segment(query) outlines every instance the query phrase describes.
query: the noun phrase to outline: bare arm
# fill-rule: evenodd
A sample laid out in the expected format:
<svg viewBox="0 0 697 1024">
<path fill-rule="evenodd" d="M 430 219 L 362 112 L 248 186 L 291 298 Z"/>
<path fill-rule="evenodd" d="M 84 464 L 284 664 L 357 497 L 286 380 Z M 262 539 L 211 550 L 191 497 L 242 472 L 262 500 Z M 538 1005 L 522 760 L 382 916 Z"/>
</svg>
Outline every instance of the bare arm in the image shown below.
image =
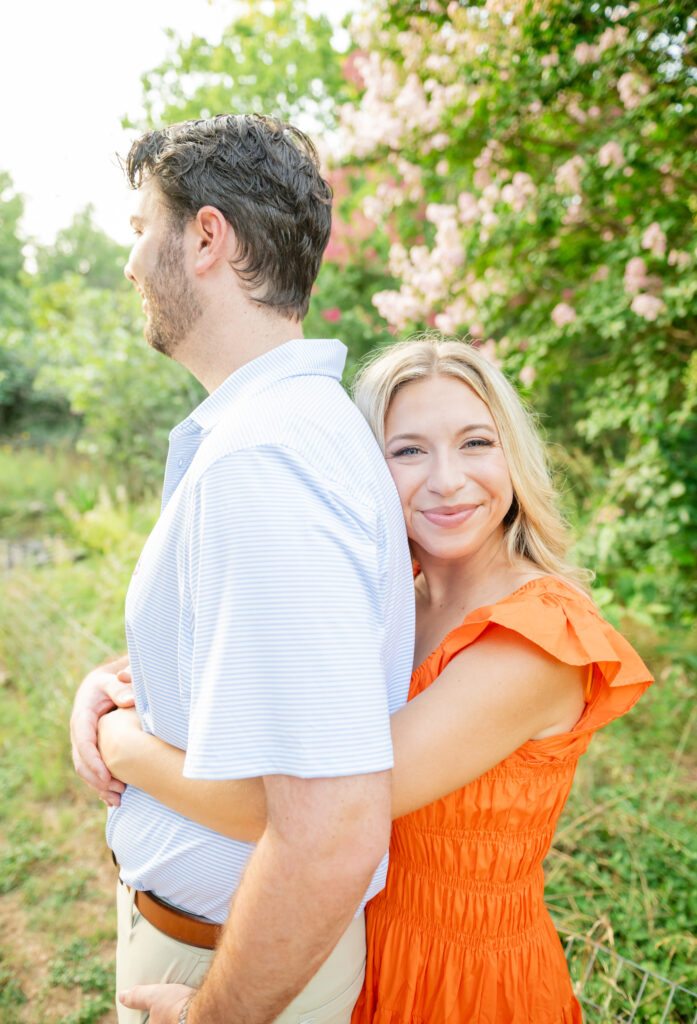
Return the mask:
<svg viewBox="0 0 697 1024">
<path fill-rule="evenodd" d="M 246 842 L 256 842 L 263 833 L 267 819 L 265 787 L 262 779 L 212 781 L 186 778 L 182 775 L 185 755 L 183 751 L 142 730 L 135 709 L 131 708 L 104 715 L 99 721 L 99 750 L 108 769 L 114 777 L 145 791 L 167 806 L 188 818 L 221 834 Z"/>
<path fill-rule="evenodd" d="M 563 665 L 533 645 L 503 629 L 493 628 L 481 639 L 454 659 L 434 684 L 391 717 L 395 764 L 392 775 L 392 818 L 399 817 L 457 789 L 483 774 L 529 739 L 569 731 L 583 712 L 585 669 Z M 100 721 L 100 747 L 111 774 L 150 793 L 164 804 L 222 834 L 253 843 L 262 835 L 266 818 L 266 802 L 262 780 L 207 781 L 183 779 L 184 752 L 140 731 L 135 712 L 117 712 Z"/>
<path fill-rule="evenodd" d="M 188 1024 L 222 1024 L 229 1021 L 251 1024 L 270 1024 L 312 977 L 349 924 L 389 841 L 390 772 L 383 772 L 343 778 L 305 780 L 281 775 L 264 777 L 269 821 L 231 905 L 231 912 L 212 965 L 189 1010 Z M 153 1024 L 176 1020 L 182 1005 L 181 987 L 152 986 L 122 994 L 122 1001 L 129 1007 L 150 1007 Z"/>
</svg>

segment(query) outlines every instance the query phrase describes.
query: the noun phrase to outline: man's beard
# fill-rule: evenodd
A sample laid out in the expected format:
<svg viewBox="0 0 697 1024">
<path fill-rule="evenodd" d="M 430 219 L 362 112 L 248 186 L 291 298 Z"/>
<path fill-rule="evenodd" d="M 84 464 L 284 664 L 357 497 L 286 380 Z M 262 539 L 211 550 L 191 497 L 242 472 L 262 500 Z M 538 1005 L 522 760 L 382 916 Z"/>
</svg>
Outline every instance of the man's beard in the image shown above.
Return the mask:
<svg viewBox="0 0 697 1024">
<path fill-rule="evenodd" d="M 187 335 L 201 315 L 202 310 L 184 270 L 181 233 L 173 230 L 165 240 L 159 252 L 156 266 L 152 278 L 144 278 L 144 292 L 149 308 L 149 315 L 145 328 L 145 337 L 150 346 L 157 351 L 172 358 L 178 345 Z"/>
</svg>

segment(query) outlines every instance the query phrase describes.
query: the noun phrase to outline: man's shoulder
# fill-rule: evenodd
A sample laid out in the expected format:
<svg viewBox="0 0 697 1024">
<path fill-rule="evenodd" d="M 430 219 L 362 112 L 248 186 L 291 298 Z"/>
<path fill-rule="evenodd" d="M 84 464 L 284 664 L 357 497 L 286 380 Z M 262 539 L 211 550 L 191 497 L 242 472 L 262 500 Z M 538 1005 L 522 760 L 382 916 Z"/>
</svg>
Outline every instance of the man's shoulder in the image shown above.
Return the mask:
<svg viewBox="0 0 697 1024">
<path fill-rule="evenodd" d="M 257 453 L 262 464 L 267 463 L 271 472 L 279 457 L 291 458 L 314 475 L 372 508 L 382 502 L 381 494 L 392 492 L 392 484 L 379 448 L 364 418 L 338 382 L 328 378 L 310 378 L 298 376 L 277 381 L 259 393 L 229 409 L 202 443 L 196 461 L 195 473 L 198 478 L 207 472 L 221 459 L 229 457 L 243 462 L 251 453 Z"/>
</svg>

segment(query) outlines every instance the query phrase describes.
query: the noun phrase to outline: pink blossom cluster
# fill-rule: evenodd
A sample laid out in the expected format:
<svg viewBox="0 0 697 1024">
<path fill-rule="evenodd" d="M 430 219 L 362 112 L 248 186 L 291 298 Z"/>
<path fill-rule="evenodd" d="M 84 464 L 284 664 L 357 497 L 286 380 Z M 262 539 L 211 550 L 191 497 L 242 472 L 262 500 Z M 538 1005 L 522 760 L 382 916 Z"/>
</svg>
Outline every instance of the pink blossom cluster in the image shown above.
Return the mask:
<svg viewBox="0 0 697 1024">
<path fill-rule="evenodd" d="M 658 222 L 653 221 L 646 229 L 642 237 L 641 244 L 643 249 L 649 250 L 651 254 L 656 257 L 663 258 L 666 252 L 666 235 L 662 230 Z"/>
<path fill-rule="evenodd" d="M 525 172 L 517 171 L 513 174 L 511 182 L 503 186 L 501 190 L 501 200 L 518 213 L 522 212 L 531 200 L 537 196 L 538 189 L 530 175 Z"/>
<path fill-rule="evenodd" d="M 430 203 L 426 208 L 426 219 L 437 226 L 433 254 L 438 260 L 441 267 L 446 275 L 450 275 L 464 263 L 465 257 L 458 221 L 458 208 L 452 205 Z"/>
<path fill-rule="evenodd" d="M 618 92 L 625 109 L 630 110 L 635 109 L 649 92 L 649 87 L 647 83 L 642 80 L 633 72 L 627 72 L 618 79 L 617 86 Z"/>
<path fill-rule="evenodd" d="M 680 270 L 684 269 L 691 264 L 692 261 L 689 252 L 673 249 L 669 252 L 667 261 L 670 266 L 677 266 Z"/>
<path fill-rule="evenodd" d="M 625 163 L 625 158 L 622 149 L 616 141 L 610 140 L 601 147 L 597 155 L 598 162 L 601 167 L 606 167 L 613 166 L 617 168 L 622 168 Z"/>
<path fill-rule="evenodd" d="M 578 64 L 598 63 L 603 53 L 609 49 L 621 45 L 626 41 L 630 30 L 624 25 L 616 25 L 606 28 L 595 43 L 582 42 L 577 45 L 574 52 L 574 57 Z"/>
<path fill-rule="evenodd" d="M 585 170 L 586 166 L 585 161 L 580 154 L 576 154 L 558 167 L 555 173 L 555 187 L 558 194 L 570 193 L 579 195 L 582 191 L 582 181 L 581 176 Z"/>
<path fill-rule="evenodd" d="M 551 318 L 553 322 L 558 328 L 562 328 L 567 325 L 573 323 L 576 319 L 576 313 L 574 308 L 567 302 L 561 302 L 555 306 L 551 313 Z"/>
<path fill-rule="evenodd" d="M 661 298 L 647 293 L 641 293 L 636 295 L 632 301 L 631 306 L 632 311 L 644 319 L 649 322 L 655 321 L 658 317 L 666 308 L 665 304 Z"/>
<path fill-rule="evenodd" d="M 626 263 L 623 279 L 624 288 L 627 295 L 634 295 L 646 288 L 651 284 L 651 280 L 648 274 L 645 261 L 640 257 L 633 257 Z"/>
</svg>

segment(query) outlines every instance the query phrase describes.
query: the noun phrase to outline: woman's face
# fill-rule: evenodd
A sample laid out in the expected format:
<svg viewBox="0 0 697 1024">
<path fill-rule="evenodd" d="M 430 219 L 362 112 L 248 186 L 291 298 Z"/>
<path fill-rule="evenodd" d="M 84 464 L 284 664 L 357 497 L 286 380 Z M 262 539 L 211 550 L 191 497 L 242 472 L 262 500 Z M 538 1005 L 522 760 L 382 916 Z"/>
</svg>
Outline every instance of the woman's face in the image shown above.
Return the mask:
<svg viewBox="0 0 697 1024">
<path fill-rule="evenodd" d="M 513 500 L 513 488 L 496 427 L 487 405 L 463 382 L 449 376 L 435 376 L 405 385 L 392 400 L 385 423 L 386 459 L 401 500 L 408 534 L 417 560 L 425 553 L 441 559 L 465 558 L 499 546 L 503 537 L 503 520 Z"/>
</svg>

